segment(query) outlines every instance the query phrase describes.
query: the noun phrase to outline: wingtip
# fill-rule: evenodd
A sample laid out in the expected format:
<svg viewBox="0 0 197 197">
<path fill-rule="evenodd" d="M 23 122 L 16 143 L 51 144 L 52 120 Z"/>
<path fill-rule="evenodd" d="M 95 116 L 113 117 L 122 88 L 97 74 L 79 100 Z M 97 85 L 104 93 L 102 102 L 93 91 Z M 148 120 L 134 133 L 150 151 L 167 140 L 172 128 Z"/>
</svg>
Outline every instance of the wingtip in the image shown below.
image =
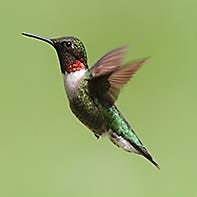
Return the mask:
<svg viewBox="0 0 197 197">
<path fill-rule="evenodd" d="M 151 56 L 149 56 L 145 57 L 138 60 L 143 63 L 151 58 Z"/>
</svg>

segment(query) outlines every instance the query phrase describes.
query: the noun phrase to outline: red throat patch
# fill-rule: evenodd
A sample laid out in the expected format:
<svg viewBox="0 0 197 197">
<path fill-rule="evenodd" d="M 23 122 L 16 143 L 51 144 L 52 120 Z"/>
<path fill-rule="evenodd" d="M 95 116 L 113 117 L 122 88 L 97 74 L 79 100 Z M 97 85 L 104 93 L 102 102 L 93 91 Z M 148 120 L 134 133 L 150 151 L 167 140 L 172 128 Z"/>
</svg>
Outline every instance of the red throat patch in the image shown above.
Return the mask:
<svg viewBox="0 0 197 197">
<path fill-rule="evenodd" d="M 75 72 L 76 71 L 80 71 L 80 70 L 85 68 L 84 64 L 80 61 L 78 60 L 77 59 L 75 63 L 68 66 L 66 70 L 67 73 Z"/>
</svg>

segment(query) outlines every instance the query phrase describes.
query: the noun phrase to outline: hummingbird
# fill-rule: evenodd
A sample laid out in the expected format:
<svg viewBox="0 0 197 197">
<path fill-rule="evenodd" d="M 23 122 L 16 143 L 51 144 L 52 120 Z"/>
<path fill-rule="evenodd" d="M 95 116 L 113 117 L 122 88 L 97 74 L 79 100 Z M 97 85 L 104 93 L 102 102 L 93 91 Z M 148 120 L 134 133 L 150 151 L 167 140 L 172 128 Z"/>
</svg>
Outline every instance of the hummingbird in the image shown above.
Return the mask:
<svg viewBox="0 0 197 197">
<path fill-rule="evenodd" d="M 118 98 L 121 89 L 133 76 L 138 69 L 143 65 L 147 58 L 143 58 L 121 65 L 127 51 L 127 47 L 125 46 L 112 50 L 104 55 L 89 68 L 88 65 L 86 49 L 83 43 L 77 38 L 73 36 L 67 36 L 51 39 L 24 32 L 23 31 L 22 35 L 34 38 L 48 43 L 54 47 L 58 56 L 65 89 L 69 102 L 71 110 L 79 120 L 93 132 L 98 140 L 105 133 L 113 143 L 127 152 L 132 152 L 143 156 L 159 169 L 159 165 L 154 161 L 151 155 L 137 136 L 134 130 L 117 108 L 115 103 Z"/>
</svg>

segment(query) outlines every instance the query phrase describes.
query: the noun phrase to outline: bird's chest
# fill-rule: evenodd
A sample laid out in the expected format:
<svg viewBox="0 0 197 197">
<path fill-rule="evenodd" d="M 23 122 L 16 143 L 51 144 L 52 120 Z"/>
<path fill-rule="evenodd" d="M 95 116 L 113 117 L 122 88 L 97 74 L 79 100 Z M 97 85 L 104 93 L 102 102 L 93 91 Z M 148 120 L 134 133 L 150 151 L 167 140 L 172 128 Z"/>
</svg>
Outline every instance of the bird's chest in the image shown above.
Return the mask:
<svg viewBox="0 0 197 197">
<path fill-rule="evenodd" d="M 95 131 L 99 130 L 99 133 L 102 133 L 104 129 L 105 125 L 105 118 L 103 114 L 102 113 L 101 106 L 99 103 L 95 102 L 95 99 L 90 96 L 88 89 L 88 81 L 82 79 L 84 78 L 85 72 L 77 71 L 77 72 L 68 74 L 67 76 L 64 76 L 64 83 L 67 95 L 69 99 L 70 105 L 72 111 L 81 122 L 82 122 L 88 127 L 92 130 Z"/>
<path fill-rule="evenodd" d="M 84 69 L 79 71 L 78 71 L 67 74 L 68 73 L 64 74 L 63 75 L 64 85 L 67 95 L 69 99 L 70 100 L 71 100 L 77 96 L 78 91 L 80 87 L 80 83 L 84 76 L 86 72 L 86 70 Z"/>
<path fill-rule="evenodd" d="M 76 116 L 82 121 L 90 121 L 94 115 L 98 113 L 98 110 L 92 98 L 90 97 L 88 89 L 88 82 L 85 80 L 83 80 L 85 73 L 84 71 L 75 71 L 77 72 L 70 73 L 66 75 L 64 75 L 64 82 L 65 88 L 69 101 L 71 109 Z"/>
</svg>

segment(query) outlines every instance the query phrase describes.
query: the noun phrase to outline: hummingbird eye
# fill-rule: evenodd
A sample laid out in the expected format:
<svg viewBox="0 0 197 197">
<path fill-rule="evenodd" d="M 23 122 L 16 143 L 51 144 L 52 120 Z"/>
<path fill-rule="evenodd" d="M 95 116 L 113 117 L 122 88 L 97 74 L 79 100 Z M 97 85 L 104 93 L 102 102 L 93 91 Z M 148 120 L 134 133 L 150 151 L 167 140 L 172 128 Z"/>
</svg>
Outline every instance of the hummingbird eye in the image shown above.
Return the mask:
<svg viewBox="0 0 197 197">
<path fill-rule="evenodd" d="M 72 47 L 72 42 L 68 41 L 64 41 L 63 43 L 63 47 L 64 46 L 68 48 Z"/>
</svg>

